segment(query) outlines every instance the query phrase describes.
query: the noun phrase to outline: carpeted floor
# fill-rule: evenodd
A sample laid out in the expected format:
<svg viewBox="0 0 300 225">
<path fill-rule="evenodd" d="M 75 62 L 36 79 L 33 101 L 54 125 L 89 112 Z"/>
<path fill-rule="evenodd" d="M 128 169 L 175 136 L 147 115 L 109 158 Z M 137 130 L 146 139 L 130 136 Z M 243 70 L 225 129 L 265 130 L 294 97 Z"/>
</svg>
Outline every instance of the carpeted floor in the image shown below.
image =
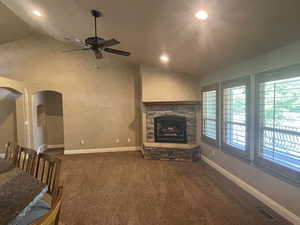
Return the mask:
<svg viewBox="0 0 300 225">
<path fill-rule="evenodd" d="M 259 202 L 204 163 L 175 162 L 165 161 L 150 161 L 142 159 L 140 152 L 126 152 L 122 153 L 108 153 L 89 155 L 63 156 L 62 178 L 64 185 L 63 202 L 61 216 L 61 224 L 66 225 L 196 225 L 291 225 L 289 223 Z"/>
</svg>

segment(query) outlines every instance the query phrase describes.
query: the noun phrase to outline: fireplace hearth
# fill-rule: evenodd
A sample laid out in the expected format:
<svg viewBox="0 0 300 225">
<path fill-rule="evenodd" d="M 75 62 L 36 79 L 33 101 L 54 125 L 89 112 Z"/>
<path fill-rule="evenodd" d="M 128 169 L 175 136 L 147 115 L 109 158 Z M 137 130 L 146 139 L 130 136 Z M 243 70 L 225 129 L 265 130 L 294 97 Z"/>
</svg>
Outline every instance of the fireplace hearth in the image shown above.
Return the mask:
<svg viewBox="0 0 300 225">
<path fill-rule="evenodd" d="M 154 118 L 154 130 L 155 142 L 162 143 L 183 143 L 181 144 L 187 143 L 186 121 L 186 118 L 182 116 L 176 116 L 164 115 L 166 116 L 161 116 Z"/>
</svg>

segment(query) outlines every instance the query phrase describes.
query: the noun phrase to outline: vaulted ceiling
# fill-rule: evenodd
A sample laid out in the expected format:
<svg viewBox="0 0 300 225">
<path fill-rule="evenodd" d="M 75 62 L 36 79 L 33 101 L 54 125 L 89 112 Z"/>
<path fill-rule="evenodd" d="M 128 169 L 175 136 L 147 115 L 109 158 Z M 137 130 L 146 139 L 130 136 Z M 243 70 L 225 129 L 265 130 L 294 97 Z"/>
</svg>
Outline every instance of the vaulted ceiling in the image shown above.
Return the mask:
<svg viewBox="0 0 300 225">
<path fill-rule="evenodd" d="M 0 32 L 1 30 L 0 39 L 0 44 L 6 43 L 8 42 L 17 40 L 29 35 L 32 34 L 33 30 L 21 19 L 17 16 L 3 4 L 0 1 Z"/>
<path fill-rule="evenodd" d="M 108 38 L 113 37 L 121 41 L 120 49 L 129 50 L 132 54 L 127 60 L 135 64 L 143 63 L 160 66 L 159 57 L 163 52 L 170 56 L 169 68 L 174 71 L 200 75 L 255 56 L 267 51 L 300 39 L 299 23 L 300 19 L 300 0 L 205 0 L 114 0 L 29 0 L 25 1 L 15 0 L 0 0 L 17 15 L 38 31 L 47 33 L 57 39 L 62 40 L 66 37 L 84 39 L 93 33 L 93 22 L 88 11 L 92 9 L 99 9 L 104 15 L 99 26 L 101 36 Z M 209 18 L 205 22 L 197 20 L 194 15 L 201 8 L 208 10 Z M 44 13 L 42 17 L 36 17 L 31 13 L 34 8 Z M 6 19 L 11 17 L 17 20 L 10 12 L 6 12 Z M 9 30 L 9 28 L 1 24 L 3 30 Z M 13 35 L 12 30 L 6 35 Z M 17 33 L 18 29 L 19 25 L 15 25 Z M 1 6 L 1 20 L 3 15 Z"/>
</svg>

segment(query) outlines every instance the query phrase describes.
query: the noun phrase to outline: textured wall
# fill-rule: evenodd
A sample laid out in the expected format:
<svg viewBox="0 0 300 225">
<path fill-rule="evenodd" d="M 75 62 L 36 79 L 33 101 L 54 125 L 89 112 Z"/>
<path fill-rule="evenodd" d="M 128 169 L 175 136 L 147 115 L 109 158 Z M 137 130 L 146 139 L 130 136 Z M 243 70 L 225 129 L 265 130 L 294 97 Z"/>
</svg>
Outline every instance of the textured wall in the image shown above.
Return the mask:
<svg viewBox="0 0 300 225">
<path fill-rule="evenodd" d="M 224 153 L 216 148 L 203 144 L 202 147 L 206 156 L 234 174 L 268 196 L 299 216 L 300 216 L 300 189 L 279 180 L 263 172 L 255 167 L 236 159 L 229 155 Z M 200 97 L 200 90 L 201 86 L 224 80 L 252 74 L 293 64 L 300 63 L 300 41 L 282 48 L 277 49 L 268 53 L 264 54 L 245 62 L 231 66 L 224 70 L 202 76 L 199 80 L 199 89 L 198 93 Z M 212 155 L 213 151 L 215 151 L 216 155 Z"/>
<path fill-rule="evenodd" d="M 63 115 L 63 106 L 62 97 L 59 93 L 51 92 L 46 92 L 46 124 L 47 140 L 47 144 L 50 145 L 55 145 L 64 144 L 64 136 Z"/>
<path fill-rule="evenodd" d="M 17 139 L 18 143 L 19 143 L 26 146 L 31 146 L 32 140 L 30 136 L 31 124 L 26 124 L 25 121 L 28 121 L 29 116 L 28 103 L 28 94 L 23 83 L 18 81 L 13 80 L 3 77 L 0 76 L 0 87 L 2 88 L 6 88 L 13 91 L 13 92 L 18 94 L 18 96 L 16 99 L 16 107 L 17 129 Z"/>
<path fill-rule="evenodd" d="M 0 88 L 0 153 L 4 153 L 5 151 L 5 145 L 8 141 L 11 142 L 16 142 L 17 140 L 17 134 L 16 113 L 16 95 L 10 91 L 6 89 L 2 88 Z"/>
<path fill-rule="evenodd" d="M 63 103 L 65 144 L 67 149 L 75 149 L 134 146 L 139 145 L 138 135 L 136 131 L 139 123 L 137 113 L 136 78 L 139 73 L 138 68 L 119 60 L 119 57 L 105 55 L 104 60 L 96 60 L 91 52 L 85 52 L 63 53 L 62 51 L 69 48 L 73 48 L 75 46 L 68 46 L 64 44 L 43 36 L 35 36 L 0 46 L 0 76 L 2 76 L 19 81 L 24 81 L 24 84 L 28 89 L 30 95 L 42 90 L 54 90 L 63 94 Z M 85 144 L 80 146 L 80 140 L 84 140 Z M 119 139 L 119 143 L 116 143 L 116 139 Z M 31 105 L 31 96 L 29 99 Z"/>
<path fill-rule="evenodd" d="M 33 97 L 32 108 L 34 116 L 33 120 L 36 120 L 33 122 L 34 136 L 34 145 L 35 149 L 39 149 L 37 148 L 42 145 L 47 143 L 46 126 L 46 124 L 44 120 L 43 122 L 42 120 L 38 126 L 38 122 L 37 124 L 38 117 L 37 119 L 38 115 L 37 108 L 40 106 L 44 108 L 44 113 L 43 118 L 45 121 L 46 115 L 45 110 L 46 102 L 46 98 L 45 94 L 41 93 L 36 93 Z"/>
<path fill-rule="evenodd" d="M 159 69 L 147 66 L 140 66 L 141 75 L 142 95 L 142 101 L 190 101 L 197 100 L 197 88 L 195 80 L 192 76 L 186 74 L 169 72 Z"/>
</svg>

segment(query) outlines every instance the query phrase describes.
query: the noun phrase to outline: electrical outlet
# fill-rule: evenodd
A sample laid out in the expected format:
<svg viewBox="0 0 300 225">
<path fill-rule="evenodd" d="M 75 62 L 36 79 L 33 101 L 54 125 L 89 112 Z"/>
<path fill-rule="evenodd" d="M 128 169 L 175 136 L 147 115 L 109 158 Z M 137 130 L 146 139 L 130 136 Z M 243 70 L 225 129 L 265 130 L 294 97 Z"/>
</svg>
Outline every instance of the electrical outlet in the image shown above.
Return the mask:
<svg viewBox="0 0 300 225">
<path fill-rule="evenodd" d="M 116 143 L 119 143 L 121 141 L 118 139 L 116 139 Z"/>
<path fill-rule="evenodd" d="M 82 145 L 84 145 L 85 141 L 83 140 L 81 140 L 80 143 Z"/>
</svg>

